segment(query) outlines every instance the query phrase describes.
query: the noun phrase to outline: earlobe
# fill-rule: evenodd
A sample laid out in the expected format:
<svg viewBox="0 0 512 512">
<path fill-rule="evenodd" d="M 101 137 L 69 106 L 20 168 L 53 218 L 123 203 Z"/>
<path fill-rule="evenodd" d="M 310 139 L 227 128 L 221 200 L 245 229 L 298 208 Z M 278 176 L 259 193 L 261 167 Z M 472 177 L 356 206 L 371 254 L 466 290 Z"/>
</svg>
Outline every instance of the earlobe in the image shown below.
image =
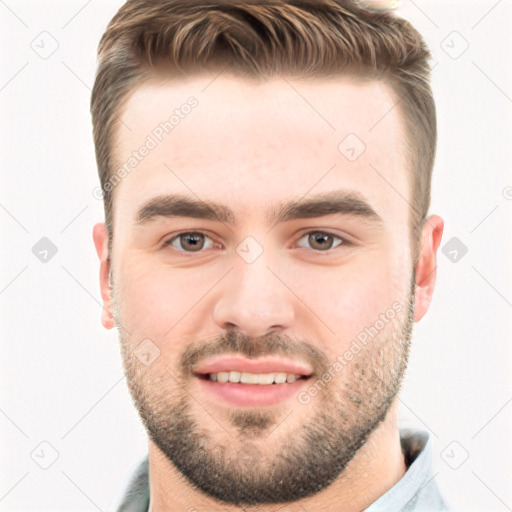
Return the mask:
<svg viewBox="0 0 512 512">
<path fill-rule="evenodd" d="M 99 276 L 101 297 L 103 301 L 103 306 L 101 316 L 101 324 L 107 329 L 111 329 L 115 327 L 115 323 L 112 312 L 111 295 L 109 280 L 110 264 L 110 258 L 108 252 L 108 232 L 105 223 L 96 223 L 93 228 L 93 239 L 100 262 L 100 271 Z"/>
<path fill-rule="evenodd" d="M 420 321 L 428 311 L 432 298 L 436 280 L 437 258 L 437 251 L 441 242 L 444 226 L 444 222 L 442 218 L 436 215 L 431 215 L 425 222 L 420 238 L 418 260 L 415 271 L 415 297 L 414 320 L 416 322 Z"/>
</svg>

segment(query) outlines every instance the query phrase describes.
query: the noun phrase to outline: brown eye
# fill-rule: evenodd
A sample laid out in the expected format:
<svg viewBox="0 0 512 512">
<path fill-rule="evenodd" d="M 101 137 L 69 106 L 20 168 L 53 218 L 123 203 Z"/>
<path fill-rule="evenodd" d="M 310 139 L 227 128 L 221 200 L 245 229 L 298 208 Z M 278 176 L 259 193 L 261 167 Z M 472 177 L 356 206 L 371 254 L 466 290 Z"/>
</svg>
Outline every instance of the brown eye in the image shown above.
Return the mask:
<svg viewBox="0 0 512 512">
<path fill-rule="evenodd" d="M 165 242 L 165 245 L 169 245 L 181 252 L 198 252 L 202 250 L 205 246 L 205 240 L 211 240 L 208 236 L 202 233 L 198 232 L 185 232 L 177 235 Z M 210 243 L 210 246 L 205 248 L 208 248 L 213 247 L 213 243 Z"/>
<path fill-rule="evenodd" d="M 343 243 L 348 245 L 348 243 L 339 237 L 335 235 L 325 232 L 317 231 L 307 233 L 301 237 L 301 240 L 307 237 L 307 241 L 310 247 L 320 252 L 329 250 L 337 247 Z M 334 239 L 338 239 L 340 242 L 335 244 Z M 303 245 L 299 245 L 299 247 L 304 247 Z"/>
</svg>

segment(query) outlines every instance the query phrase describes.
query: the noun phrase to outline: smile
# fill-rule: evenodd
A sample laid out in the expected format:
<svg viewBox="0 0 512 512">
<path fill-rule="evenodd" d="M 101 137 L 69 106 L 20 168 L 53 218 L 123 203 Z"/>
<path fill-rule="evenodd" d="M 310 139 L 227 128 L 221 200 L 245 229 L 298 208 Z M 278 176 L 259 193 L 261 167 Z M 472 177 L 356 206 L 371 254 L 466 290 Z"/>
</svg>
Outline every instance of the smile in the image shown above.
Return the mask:
<svg viewBox="0 0 512 512">
<path fill-rule="evenodd" d="M 226 382 L 253 385 L 263 385 L 282 384 L 295 382 L 296 380 L 308 378 L 305 376 L 283 372 L 273 373 L 256 373 L 233 371 L 224 371 L 222 372 L 207 374 L 203 377 L 215 382 L 226 383 Z"/>
</svg>

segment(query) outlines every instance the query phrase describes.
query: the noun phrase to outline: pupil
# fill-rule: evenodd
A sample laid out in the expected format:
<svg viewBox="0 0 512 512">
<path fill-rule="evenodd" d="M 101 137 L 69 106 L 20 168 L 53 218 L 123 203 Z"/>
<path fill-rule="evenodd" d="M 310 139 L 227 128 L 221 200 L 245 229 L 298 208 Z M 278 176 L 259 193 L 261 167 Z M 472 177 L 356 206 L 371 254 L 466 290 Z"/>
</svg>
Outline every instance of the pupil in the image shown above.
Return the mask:
<svg viewBox="0 0 512 512">
<path fill-rule="evenodd" d="M 309 236 L 312 237 L 313 241 L 313 245 L 318 243 L 319 239 L 324 241 L 329 238 L 331 238 L 331 236 L 327 234 L 317 233 L 313 234 Z M 328 247 L 324 244 L 322 246 L 321 242 L 319 246 L 322 249 L 328 249 L 332 246 L 332 242 Z"/>
<path fill-rule="evenodd" d="M 192 250 L 196 251 L 202 248 L 202 245 L 199 240 L 202 235 L 198 234 L 185 234 L 187 235 L 183 235 L 186 239 L 188 245 L 190 242 Z"/>
</svg>

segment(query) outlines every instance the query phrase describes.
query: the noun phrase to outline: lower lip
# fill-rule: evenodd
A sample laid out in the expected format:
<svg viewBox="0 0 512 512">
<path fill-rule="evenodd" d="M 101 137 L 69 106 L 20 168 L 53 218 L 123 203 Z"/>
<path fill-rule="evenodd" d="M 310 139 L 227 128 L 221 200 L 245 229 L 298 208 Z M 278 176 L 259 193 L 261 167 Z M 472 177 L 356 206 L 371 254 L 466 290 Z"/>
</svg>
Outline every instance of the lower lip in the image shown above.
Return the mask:
<svg viewBox="0 0 512 512">
<path fill-rule="evenodd" d="M 208 393 L 221 400 L 231 405 L 240 406 L 269 406 L 278 404 L 297 394 L 301 388 L 305 385 L 307 379 L 299 379 L 291 383 L 264 385 L 256 384 L 222 383 L 208 379 L 196 377 L 200 382 L 201 387 Z"/>
</svg>

